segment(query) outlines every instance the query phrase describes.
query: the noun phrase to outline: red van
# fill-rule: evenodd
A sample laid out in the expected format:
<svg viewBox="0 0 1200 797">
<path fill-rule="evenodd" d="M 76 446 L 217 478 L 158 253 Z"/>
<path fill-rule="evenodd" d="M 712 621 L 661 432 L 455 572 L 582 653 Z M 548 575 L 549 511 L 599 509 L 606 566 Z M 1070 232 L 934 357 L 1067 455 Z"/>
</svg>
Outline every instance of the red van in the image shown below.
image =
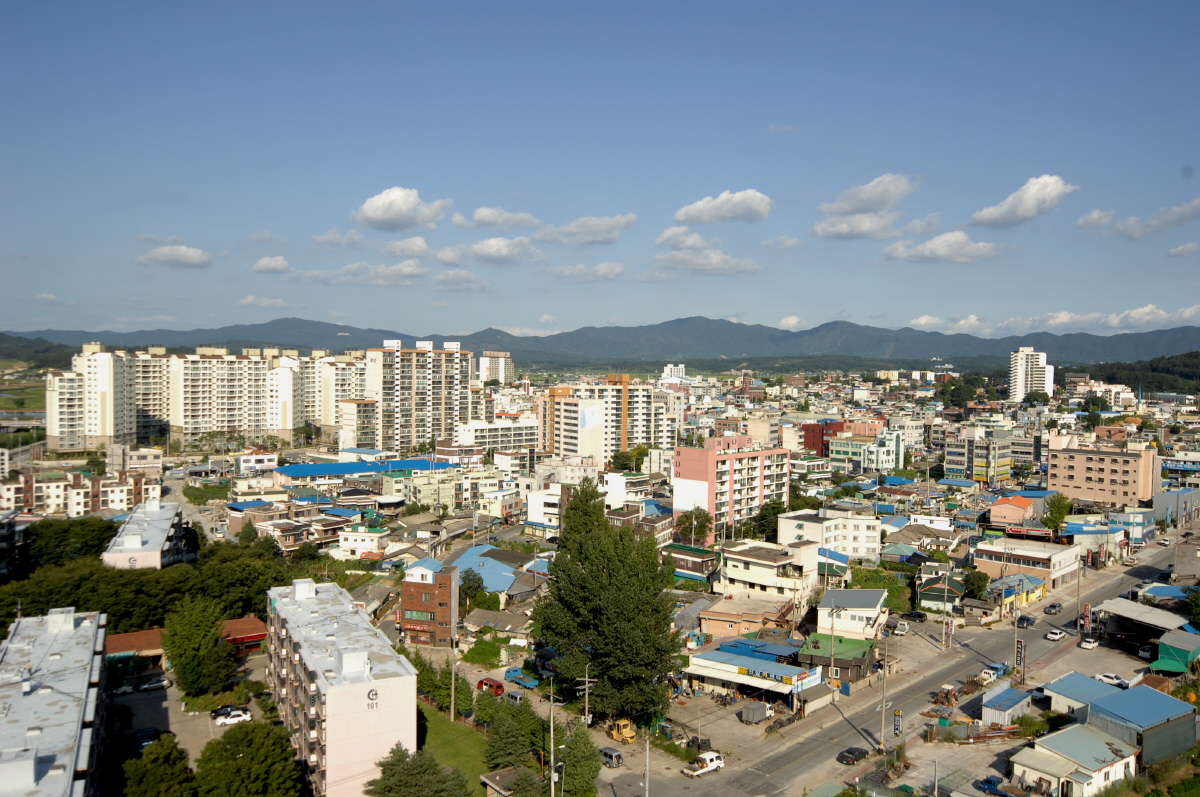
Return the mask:
<svg viewBox="0 0 1200 797">
<path fill-rule="evenodd" d="M 499 697 L 504 694 L 505 689 L 501 682 L 491 678 L 483 678 L 478 682 L 477 687 L 480 691 L 490 691 L 494 696 Z"/>
</svg>

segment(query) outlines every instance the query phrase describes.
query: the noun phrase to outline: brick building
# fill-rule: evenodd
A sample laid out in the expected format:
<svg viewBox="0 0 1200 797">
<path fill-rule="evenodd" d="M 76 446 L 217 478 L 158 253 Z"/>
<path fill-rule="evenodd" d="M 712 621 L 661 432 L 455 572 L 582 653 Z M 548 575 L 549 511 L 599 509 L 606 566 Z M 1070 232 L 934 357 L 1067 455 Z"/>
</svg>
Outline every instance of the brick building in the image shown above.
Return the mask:
<svg viewBox="0 0 1200 797">
<path fill-rule="evenodd" d="M 459 610 L 459 569 L 431 558 L 426 558 L 418 561 L 406 569 L 401 587 L 400 607 L 397 611 L 403 637 L 408 643 L 441 647 L 453 647 Z"/>
</svg>

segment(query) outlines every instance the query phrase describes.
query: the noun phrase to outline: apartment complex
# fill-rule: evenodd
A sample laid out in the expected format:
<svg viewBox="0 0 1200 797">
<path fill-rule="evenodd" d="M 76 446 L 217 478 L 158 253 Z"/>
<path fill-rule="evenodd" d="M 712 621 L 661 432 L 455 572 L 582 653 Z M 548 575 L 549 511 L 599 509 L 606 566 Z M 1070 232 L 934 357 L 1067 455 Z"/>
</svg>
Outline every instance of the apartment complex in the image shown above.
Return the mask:
<svg viewBox="0 0 1200 797">
<path fill-rule="evenodd" d="M 650 385 L 632 385 L 628 374 L 608 374 L 605 384 L 581 384 L 552 387 L 547 395 L 538 398 L 536 407 L 539 424 L 539 448 L 556 457 L 577 456 L 591 456 L 606 463 L 614 454 L 642 444 L 664 448 L 670 444 L 665 406 L 654 399 L 655 388 Z"/>
<path fill-rule="evenodd" d="M 121 526 L 101 557 L 105 565 L 118 569 L 158 569 L 189 560 L 193 554 L 186 549 L 181 505 L 174 503 L 162 503 L 156 498 L 137 506 Z"/>
<path fill-rule="evenodd" d="M 947 478 L 964 480 L 988 484 L 999 484 L 1010 480 L 1013 463 L 1011 434 L 997 432 L 977 426 L 966 426 L 946 435 L 944 471 Z"/>
<path fill-rule="evenodd" d="M 787 503 L 790 471 L 790 453 L 782 448 L 763 448 L 754 444 L 750 436 L 708 437 L 703 448 L 677 446 L 674 450 L 674 509 L 677 513 L 699 508 L 708 512 L 713 518 L 714 534 L 729 531 L 756 514 L 763 504 L 775 500 Z M 711 536 L 704 544 L 713 542 Z"/>
<path fill-rule="evenodd" d="M 1043 352 L 1035 352 L 1032 347 L 1019 347 L 1017 351 L 1010 353 L 1009 382 L 1009 399 L 1013 401 L 1022 401 L 1028 393 L 1036 391 L 1045 393 L 1052 396 L 1054 392 L 1054 367 L 1047 364 L 1047 355 Z"/>
<path fill-rule="evenodd" d="M 1124 505 L 1151 500 L 1160 487 L 1160 466 L 1156 449 L 1145 442 L 1130 441 L 1124 449 L 1101 447 L 1089 448 L 1078 446 L 1074 435 L 1056 436 L 1050 436 L 1048 457 L 1047 490 L 1060 492 L 1073 500 L 1115 505 Z"/>
<path fill-rule="evenodd" d="M 519 451 L 537 447 L 539 426 L 537 419 L 531 415 L 513 418 L 498 417 L 493 421 L 478 419 L 459 424 L 454 435 L 454 442 L 456 446 L 478 448 L 485 452 L 489 451 Z"/>
<path fill-rule="evenodd" d="M 777 519 L 777 538 L 780 544 L 787 544 L 803 540 L 816 542 L 824 549 L 842 554 L 850 558 L 878 562 L 881 550 L 881 537 L 882 521 L 871 514 L 858 514 L 851 510 L 841 510 L 824 507 L 817 511 L 802 510 L 781 514 Z"/>
<path fill-rule="evenodd" d="M 484 350 L 479 358 L 478 363 L 478 378 L 480 382 L 497 381 L 502 385 L 508 385 L 516 381 L 516 373 L 511 354 L 507 352 Z"/>
<path fill-rule="evenodd" d="M 297 749 L 313 791 L 319 797 L 359 797 L 366 783 L 379 775 L 377 764 L 398 742 L 410 751 L 417 750 L 416 670 L 371 623 L 364 611 L 356 607 L 349 593 L 335 584 L 318 584 L 310 579 L 297 579 L 292 585 L 268 589 L 267 678 L 281 717 Z"/>
<path fill-rule="evenodd" d="M 3 707 L 4 724 L 0 728 L 0 773 L 3 777 L 2 792 L 34 797 L 88 797 L 99 794 L 102 767 L 106 702 L 104 698 L 105 653 L 104 649 L 106 616 L 96 612 L 78 613 L 72 608 L 56 608 L 41 616 L 19 618 L 11 624 L 7 638 L 0 646 L 0 703 Z"/>
<path fill-rule="evenodd" d="M 397 620 L 407 642 L 438 647 L 453 647 L 455 638 L 455 630 L 459 614 L 459 571 L 457 567 L 445 565 L 436 559 L 422 558 L 405 569 Z"/>
<path fill-rule="evenodd" d="M 64 515 L 68 517 L 78 517 L 107 510 L 127 512 L 143 501 L 159 498 L 162 486 L 138 472 L 125 473 L 114 476 L 88 476 L 79 472 L 44 471 L 39 473 L 23 473 L 14 478 L 0 481 L 0 511 L 16 510 L 43 515 Z"/>
</svg>

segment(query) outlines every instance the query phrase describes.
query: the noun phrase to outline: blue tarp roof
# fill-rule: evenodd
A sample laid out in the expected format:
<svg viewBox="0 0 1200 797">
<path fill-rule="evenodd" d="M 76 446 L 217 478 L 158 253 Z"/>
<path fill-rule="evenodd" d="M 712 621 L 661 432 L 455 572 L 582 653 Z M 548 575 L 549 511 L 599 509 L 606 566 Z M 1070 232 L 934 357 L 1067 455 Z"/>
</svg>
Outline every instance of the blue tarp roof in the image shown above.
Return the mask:
<svg viewBox="0 0 1200 797">
<path fill-rule="evenodd" d="M 430 557 L 425 557 L 413 563 L 409 569 L 416 568 L 424 568 L 436 573 L 441 571 L 443 568 L 443 563 L 440 561 Z"/>
<path fill-rule="evenodd" d="M 1127 690 L 1119 690 L 1114 694 L 1092 701 L 1091 711 L 1100 713 L 1131 727 L 1146 729 L 1183 715 L 1195 713 L 1195 708 L 1190 704 L 1147 686 L 1139 684 Z"/>
<path fill-rule="evenodd" d="M 850 557 L 827 548 L 819 547 L 818 550 L 818 555 L 840 563 L 848 565 L 850 561 Z"/>
<path fill-rule="evenodd" d="M 254 501 L 240 502 L 228 504 L 226 508 L 236 511 L 243 511 L 250 508 L 265 506 L 270 506 L 271 502 L 260 500 L 256 500 Z"/>
<path fill-rule="evenodd" d="M 909 524 L 910 520 L 908 516 L 896 515 L 883 523 L 883 525 L 888 527 L 887 530 L 889 532 L 898 530 Z"/>
<path fill-rule="evenodd" d="M 808 673 L 806 669 L 789 665 L 775 663 L 764 660 L 717 650 L 692 655 L 691 660 L 711 661 L 765 673 L 780 677 L 791 677 L 794 683 Z"/>
<path fill-rule="evenodd" d="M 1068 522 L 1062 534 L 1071 535 L 1106 535 L 1112 532 L 1108 526 L 1099 526 L 1094 524 L 1090 524 L 1074 522 Z"/>
<path fill-rule="evenodd" d="M 898 486 L 914 484 L 916 481 L 892 475 L 884 477 L 884 486 Z"/>
<path fill-rule="evenodd" d="M 416 458 L 414 459 L 390 460 L 379 462 L 328 463 L 284 465 L 275 471 L 290 478 L 301 478 L 319 476 L 341 476 L 354 474 L 379 473 L 403 470 L 440 470 L 459 466 L 448 463 L 437 462 L 427 459 Z"/>
<path fill-rule="evenodd" d="M 976 483 L 969 480 L 944 478 L 937 481 L 937 483 L 945 486 L 966 487 L 975 487 Z"/>
<path fill-rule="evenodd" d="M 1013 688 L 1009 688 L 984 703 L 982 707 L 1002 711 L 1006 711 L 1015 707 L 1027 699 L 1031 699 L 1031 694 L 1021 690 Z"/>
<path fill-rule="evenodd" d="M 1045 690 L 1053 692 L 1075 702 L 1086 704 L 1094 701 L 1124 691 L 1117 687 L 1100 682 L 1093 678 L 1077 672 L 1073 672 L 1053 682 L 1042 686 Z"/>
<path fill-rule="evenodd" d="M 1185 598 L 1187 594 L 1188 588 L 1165 585 L 1155 585 L 1142 590 L 1143 594 L 1150 595 L 1156 598 L 1176 599 L 1181 600 Z"/>
<path fill-rule="evenodd" d="M 668 514 L 672 514 L 672 508 L 657 500 L 653 499 L 644 499 L 645 511 L 646 517 Z"/>
<path fill-rule="evenodd" d="M 324 514 L 340 517 L 355 517 L 361 514 L 361 512 L 357 510 L 333 507 L 320 509 L 320 511 Z"/>
</svg>

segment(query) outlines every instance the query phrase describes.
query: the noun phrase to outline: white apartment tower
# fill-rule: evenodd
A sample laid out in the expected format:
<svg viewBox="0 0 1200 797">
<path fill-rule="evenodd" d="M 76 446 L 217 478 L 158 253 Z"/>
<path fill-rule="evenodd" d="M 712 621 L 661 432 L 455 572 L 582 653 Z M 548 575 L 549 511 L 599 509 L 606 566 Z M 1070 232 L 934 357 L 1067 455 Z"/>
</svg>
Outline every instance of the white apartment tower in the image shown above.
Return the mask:
<svg viewBox="0 0 1200 797">
<path fill-rule="evenodd" d="M 686 378 L 686 367 L 684 363 L 678 364 L 668 364 L 664 366 L 661 378 L 663 379 L 672 378 Z"/>
<path fill-rule="evenodd" d="M 1054 391 L 1054 367 L 1047 364 L 1047 355 L 1042 352 L 1035 352 L 1032 347 L 1019 347 L 1017 351 L 1010 354 L 1009 384 L 1009 400 L 1020 401 L 1030 392 L 1039 391 L 1052 396 Z"/>
<path fill-rule="evenodd" d="M 497 380 L 503 385 L 508 385 L 514 382 L 516 378 L 515 369 L 510 352 L 484 351 L 478 360 L 478 379 L 482 382 Z"/>
<path fill-rule="evenodd" d="M 547 396 L 539 397 L 537 407 L 539 423 L 539 448 L 557 457 L 576 456 L 592 456 L 601 462 L 608 462 L 614 454 L 641 444 L 666 448 L 670 443 L 665 407 L 654 400 L 655 388 L 651 385 L 630 385 L 629 374 L 609 374 L 604 384 L 580 384 L 552 387 Z"/>
<path fill-rule="evenodd" d="M 477 395 L 472 392 L 472 353 L 461 349 L 459 342 L 444 342 L 439 350 L 432 341 L 417 341 L 414 348 L 405 349 L 400 340 L 385 340 L 383 348 L 367 350 L 365 357 L 365 397 L 377 402 L 376 447 L 388 450 L 405 451 L 432 439 L 452 439 L 459 423 L 483 417 L 481 390 Z"/>
</svg>

